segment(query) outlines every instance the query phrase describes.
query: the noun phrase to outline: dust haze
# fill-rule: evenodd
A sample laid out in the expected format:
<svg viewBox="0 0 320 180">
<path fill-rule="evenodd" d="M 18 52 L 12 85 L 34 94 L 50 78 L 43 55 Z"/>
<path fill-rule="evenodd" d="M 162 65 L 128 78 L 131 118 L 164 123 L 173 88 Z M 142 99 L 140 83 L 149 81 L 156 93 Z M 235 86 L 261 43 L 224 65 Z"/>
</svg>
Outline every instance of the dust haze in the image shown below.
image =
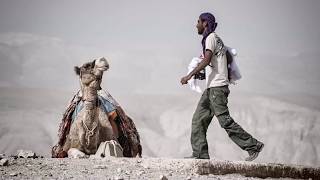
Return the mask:
<svg viewBox="0 0 320 180">
<path fill-rule="evenodd" d="M 190 137 L 191 118 L 200 96 L 185 86 L 180 85 L 180 78 L 186 74 L 188 64 L 194 56 L 198 56 L 201 51 L 200 37 L 197 33 L 195 25 L 198 17 L 203 11 L 215 14 L 218 24 L 217 32 L 227 45 L 237 49 L 239 55 L 237 59 L 243 77 L 238 84 L 230 86 L 231 91 L 229 106 L 232 117 L 255 137 L 267 144 L 257 162 L 276 162 L 320 166 L 320 137 L 319 133 L 320 129 L 320 74 L 318 70 L 320 66 L 320 26 L 317 22 L 320 16 L 320 1 L 314 0 L 301 1 L 297 0 L 267 1 L 246 0 L 239 2 L 228 0 L 204 1 L 168 1 L 142 0 L 133 2 L 125 1 L 59 1 L 39 0 L 23 1 L 1 0 L 0 5 L 0 153 L 12 154 L 18 149 L 30 149 L 49 157 L 51 147 L 57 140 L 57 129 L 68 101 L 79 88 L 78 80 L 72 67 L 105 55 L 109 62 L 111 69 L 104 74 L 102 87 L 108 90 L 134 120 L 141 135 L 144 150 L 143 154 L 148 157 L 168 157 L 179 158 L 191 154 Z M 214 118 L 208 130 L 208 140 L 211 157 L 219 159 L 242 160 L 247 155 L 230 140 Z"/>
</svg>

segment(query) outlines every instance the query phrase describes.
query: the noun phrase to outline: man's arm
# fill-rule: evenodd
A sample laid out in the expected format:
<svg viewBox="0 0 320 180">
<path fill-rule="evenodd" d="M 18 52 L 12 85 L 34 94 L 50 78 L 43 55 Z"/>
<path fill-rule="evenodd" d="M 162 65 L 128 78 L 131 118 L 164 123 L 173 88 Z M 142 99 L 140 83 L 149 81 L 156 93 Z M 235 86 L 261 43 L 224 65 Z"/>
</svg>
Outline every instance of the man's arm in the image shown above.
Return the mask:
<svg viewBox="0 0 320 180">
<path fill-rule="evenodd" d="M 213 54 L 211 50 L 206 50 L 205 52 L 204 59 L 199 63 L 197 67 L 186 76 L 181 79 L 181 81 L 180 81 L 182 85 L 185 84 L 187 84 L 188 80 L 190 80 L 192 77 L 193 76 L 199 72 L 203 69 L 208 65 L 209 65 Z"/>
</svg>

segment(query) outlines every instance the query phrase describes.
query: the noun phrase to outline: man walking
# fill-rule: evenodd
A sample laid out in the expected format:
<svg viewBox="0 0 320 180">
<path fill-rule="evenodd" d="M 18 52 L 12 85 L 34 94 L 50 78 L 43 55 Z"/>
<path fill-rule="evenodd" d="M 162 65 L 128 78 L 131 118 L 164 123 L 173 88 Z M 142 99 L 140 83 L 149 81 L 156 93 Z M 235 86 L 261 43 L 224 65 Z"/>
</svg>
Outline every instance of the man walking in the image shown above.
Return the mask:
<svg viewBox="0 0 320 180">
<path fill-rule="evenodd" d="M 192 124 L 191 141 L 193 152 L 192 156 L 188 158 L 205 159 L 209 159 L 208 144 L 206 138 L 207 129 L 213 117 L 216 116 L 222 128 L 224 128 L 233 142 L 234 142 L 242 149 L 248 151 L 249 157 L 246 158 L 247 161 L 251 161 L 255 159 L 263 148 L 264 144 L 255 139 L 233 120 L 229 113 L 227 104 L 228 102 L 228 96 L 230 92 L 228 86 L 229 82 L 228 77 L 228 73 L 226 53 L 226 48 L 223 43 L 223 42 L 215 32 L 217 25 L 215 18 L 211 13 L 204 13 L 199 16 L 197 26 L 198 34 L 203 36 L 202 43 L 204 57 L 197 67 L 186 76 L 181 79 L 181 85 L 185 84 L 195 75 L 208 66 L 206 73 L 206 80 L 207 88 L 204 92 L 193 115 Z"/>
</svg>

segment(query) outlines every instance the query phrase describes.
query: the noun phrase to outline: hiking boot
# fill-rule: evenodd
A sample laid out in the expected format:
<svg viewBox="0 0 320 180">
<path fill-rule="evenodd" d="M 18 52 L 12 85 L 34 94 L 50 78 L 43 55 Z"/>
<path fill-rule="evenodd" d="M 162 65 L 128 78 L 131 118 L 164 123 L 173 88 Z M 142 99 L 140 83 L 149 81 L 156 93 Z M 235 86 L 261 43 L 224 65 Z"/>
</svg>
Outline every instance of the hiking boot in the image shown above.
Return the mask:
<svg viewBox="0 0 320 180">
<path fill-rule="evenodd" d="M 257 158 L 259 154 L 262 150 L 264 146 L 265 145 L 261 142 L 258 142 L 257 145 L 257 150 L 255 151 L 248 151 L 249 157 L 245 158 L 246 161 L 252 161 Z"/>
<path fill-rule="evenodd" d="M 192 155 L 190 156 L 184 157 L 184 159 L 199 159 L 199 158 Z"/>
<path fill-rule="evenodd" d="M 204 157 L 206 158 L 202 157 L 196 157 L 192 155 L 190 156 L 184 157 L 184 159 L 211 159 L 208 157 Z"/>
</svg>

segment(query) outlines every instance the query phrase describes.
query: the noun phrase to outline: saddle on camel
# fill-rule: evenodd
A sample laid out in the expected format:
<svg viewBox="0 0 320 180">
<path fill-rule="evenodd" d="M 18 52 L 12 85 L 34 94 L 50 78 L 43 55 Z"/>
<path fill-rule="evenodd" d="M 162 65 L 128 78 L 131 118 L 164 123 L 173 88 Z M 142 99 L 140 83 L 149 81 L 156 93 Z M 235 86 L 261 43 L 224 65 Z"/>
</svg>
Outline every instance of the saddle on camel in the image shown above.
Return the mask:
<svg viewBox="0 0 320 180">
<path fill-rule="evenodd" d="M 58 143 L 52 147 L 52 158 L 61 158 L 68 157 L 68 151 L 73 148 L 74 148 L 88 155 L 95 154 L 100 144 L 106 141 L 113 140 L 120 144 L 123 150 L 123 157 L 141 157 L 142 153 L 142 148 L 140 142 L 140 137 L 133 121 L 129 116 L 127 116 L 121 107 L 107 91 L 100 88 L 103 72 L 109 69 L 109 65 L 105 57 L 86 63 L 79 67 L 76 66 L 74 70 L 79 77 L 81 89 L 72 99 L 63 115 L 63 117 L 59 127 L 58 136 Z"/>
</svg>

